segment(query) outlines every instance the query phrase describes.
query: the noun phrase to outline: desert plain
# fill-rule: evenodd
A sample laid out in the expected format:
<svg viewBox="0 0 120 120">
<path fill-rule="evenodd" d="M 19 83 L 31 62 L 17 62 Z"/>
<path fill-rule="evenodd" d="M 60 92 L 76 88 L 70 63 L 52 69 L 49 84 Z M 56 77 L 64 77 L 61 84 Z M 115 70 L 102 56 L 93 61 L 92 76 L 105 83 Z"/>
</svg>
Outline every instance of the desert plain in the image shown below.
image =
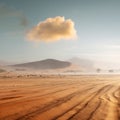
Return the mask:
<svg viewBox="0 0 120 120">
<path fill-rule="evenodd" d="M 0 120 L 120 120 L 120 76 L 118 75 L 75 75 L 77 76 L 71 75 L 50 75 L 22 76 L 17 76 L 11 75 L 13 76 L 0 76 Z"/>
</svg>

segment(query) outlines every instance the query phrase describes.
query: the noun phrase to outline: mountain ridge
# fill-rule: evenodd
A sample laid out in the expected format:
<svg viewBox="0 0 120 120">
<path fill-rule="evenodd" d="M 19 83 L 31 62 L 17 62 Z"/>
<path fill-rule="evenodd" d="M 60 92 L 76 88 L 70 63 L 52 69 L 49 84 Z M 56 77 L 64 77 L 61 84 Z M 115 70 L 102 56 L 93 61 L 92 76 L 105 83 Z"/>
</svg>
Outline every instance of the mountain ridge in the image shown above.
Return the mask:
<svg viewBox="0 0 120 120">
<path fill-rule="evenodd" d="M 55 59 L 45 59 L 43 60 L 31 62 L 18 64 L 12 65 L 10 66 L 15 67 L 22 67 L 26 68 L 39 69 L 44 69 L 42 70 L 49 69 L 57 69 L 69 67 L 71 64 L 70 62 L 57 60 Z"/>
</svg>

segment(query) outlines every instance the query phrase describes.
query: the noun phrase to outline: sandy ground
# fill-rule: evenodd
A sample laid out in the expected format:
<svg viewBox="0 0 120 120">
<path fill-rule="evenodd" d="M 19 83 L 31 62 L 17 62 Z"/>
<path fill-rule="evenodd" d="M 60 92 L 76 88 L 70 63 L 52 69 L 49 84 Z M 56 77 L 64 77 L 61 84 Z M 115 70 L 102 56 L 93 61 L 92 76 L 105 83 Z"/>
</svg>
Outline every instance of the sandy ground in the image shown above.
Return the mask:
<svg viewBox="0 0 120 120">
<path fill-rule="evenodd" d="M 36 76 L 29 77 L 19 76 L 15 77 L 9 76 L 11 77 L 0 77 L 0 120 L 120 120 L 120 76 L 114 76 L 110 75 L 102 76 L 104 75 L 100 75 L 98 76 L 46 76 L 34 77 Z"/>
</svg>

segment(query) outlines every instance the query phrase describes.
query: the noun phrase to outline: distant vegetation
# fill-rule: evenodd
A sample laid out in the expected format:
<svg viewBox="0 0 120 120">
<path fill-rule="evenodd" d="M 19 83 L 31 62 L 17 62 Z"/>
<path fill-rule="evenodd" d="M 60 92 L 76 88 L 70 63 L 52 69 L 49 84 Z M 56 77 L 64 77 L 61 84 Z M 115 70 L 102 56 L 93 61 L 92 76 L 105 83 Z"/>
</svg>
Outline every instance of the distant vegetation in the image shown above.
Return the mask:
<svg viewBox="0 0 120 120">
<path fill-rule="evenodd" d="M 5 72 L 5 70 L 1 69 L 0 68 L 0 73 Z"/>
<path fill-rule="evenodd" d="M 107 71 L 111 73 L 115 71 L 111 69 Z"/>
<path fill-rule="evenodd" d="M 14 70 L 18 71 L 26 71 L 26 69 L 22 69 L 18 68 Z"/>
<path fill-rule="evenodd" d="M 100 73 L 101 71 L 100 67 L 99 69 L 98 67 L 96 70 L 97 73 Z"/>
</svg>

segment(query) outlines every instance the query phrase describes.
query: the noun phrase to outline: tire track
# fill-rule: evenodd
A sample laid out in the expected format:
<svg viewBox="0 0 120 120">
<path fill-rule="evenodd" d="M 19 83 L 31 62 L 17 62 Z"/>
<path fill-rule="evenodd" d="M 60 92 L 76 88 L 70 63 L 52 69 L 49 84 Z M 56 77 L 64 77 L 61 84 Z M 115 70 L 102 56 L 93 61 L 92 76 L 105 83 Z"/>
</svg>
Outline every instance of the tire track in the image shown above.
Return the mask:
<svg viewBox="0 0 120 120">
<path fill-rule="evenodd" d="M 81 91 L 77 91 L 70 94 L 64 97 L 57 99 L 54 101 L 50 102 L 46 104 L 42 107 L 38 108 L 32 112 L 26 114 L 22 116 L 21 116 L 15 120 L 17 120 L 26 119 L 32 116 L 36 116 L 34 115 L 39 114 L 46 111 L 51 109 L 52 108 L 65 102 L 71 99 L 73 99 L 71 98 L 81 92 L 85 92 L 83 91 L 79 90 Z M 7 118 L 13 118 L 11 117 L 15 118 L 15 116 L 19 116 L 19 115 L 17 112 L 16 114 L 10 115 L 3 118 L 1 119 L 6 119 L 7 120 Z M 93 86 L 89 88 L 84 91 L 88 91 L 93 88 Z"/>
<path fill-rule="evenodd" d="M 78 94 L 75 96 L 70 100 L 63 103 L 59 105 L 54 107 L 55 108 L 52 108 L 49 110 L 39 115 L 39 114 L 35 116 L 32 118 L 33 120 L 37 118 L 42 119 L 42 118 L 42 117 L 47 116 L 49 116 L 50 114 L 49 120 L 53 120 L 54 119 L 60 115 L 64 114 L 65 113 L 70 109 L 72 108 L 70 107 L 77 105 L 75 104 L 76 102 L 78 106 L 78 104 L 82 103 L 81 102 L 86 96 L 85 94 L 84 96 L 85 92 L 87 94 L 87 98 L 89 96 L 92 94 L 94 94 L 93 90 L 94 92 L 96 87 L 93 87 L 93 89 L 88 91 L 84 91 L 83 93 Z M 53 115 L 51 115 L 52 113 L 56 113 Z M 83 96 L 82 100 L 81 101 L 81 96 L 82 98 Z M 65 107 L 65 109 L 62 108 Z M 47 118 L 43 118 L 44 119 L 47 120 L 45 119 Z M 47 119 L 48 120 L 48 117 Z"/>
<path fill-rule="evenodd" d="M 97 96 L 103 92 L 107 92 L 112 86 L 113 85 L 107 85 L 101 88 L 92 95 L 85 103 L 80 109 L 76 109 L 76 113 L 75 113 L 65 120 L 71 120 L 72 119 L 83 110 L 88 106 L 88 103 L 89 105 L 91 101 L 95 98 L 95 100 Z M 68 112 L 75 109 L 77 106 L 75 106 L 75 107 L 68 111 Z M 61 117 L 65 115 L 64 113 L 64 115 L 60 116 L 57 118 L 55 119 L 59 119 L 59 117 Z M 84 99 L 83 102 L 85 101 Z M 79 105 L 80 105 L 80 104 L 79 103 Z"/>
<path fill-rule="evenodd" d="M 83 91 L 79 90 L 81 91 L 77 91 L 71 94 L 57 100 L 47 104 L 42 108 L 40 108 L 32 112 L 28 113 L 27 114 L 16 119 L 17 120 L 25 120 L 30 118 L 28 117 L 32 117 L 38 114 L 40 114 L 46 111 L 48 111 L 53 108 L 59 105 L 68 101 L 78 94 L 79 94 L 86 91 L 86 92 L 94 88 L 92 87 L 90 88 L 89 88 Z"/>
<path fill-rule="evenodd" d="M 95 107 L 94 111 L 92 111 L 88 118 L 87 119 L 87 120 L 91 120 L 94 115 L 101 105 L 102 101 L 100 100 L 99 100 L 96 107 Z"/>
<path fill-rule="evenodd" d="M 120 86 L 116 92 L 118 92 L 118 94 L 117 98 L 114 92 L 114 96 L 115 96 L 118 101 L 117 108 L 116 107 L 117 111 L 117 114 L 118 120 L 120 120 Z"/>
<path fill-rule="evenodd" d="M 83 102 L 86 100 L 91 98 L 93 94 L 97 93 L 95 92 L 91 92 L 93 93 L 89 94 L 83 99 L 78 103 L 77 104 L 73 106 L 65 112 L 62 114 L 61 114 L 53 119 L 51 120 L 55 120 L 58 119 L 68 113 L 68 112 L 73 110 L 77 107 Z M 95 87 L 94 86 L 94 88 L 95 88 Z M 79 95 L 79 94 L 78 93 L 78 95 Z M 92 94 L 92 95 L 91 96 L 91 94 Z"/>
<path fill-rule="evenodd" d="M 103 119 L 114 120 L 112 119 L 116 120 L 120 120 L 118 109 L 119 109 L 116 95 L 115 94 L 117 91 L 118 93 L 119 87 L 116 89 L 116 86 L 113 86 L 113 89 L 109 89 L 111 90 L 107 92 L 106 95 L 103 96 L 103 98 L 100 98 L 104 103 L 105 106 L 100 107 L 100 110 L 103 109 L 106 111 L 102 112 L 103 116 L 100 116 L 100 112 L 98 110 L 98 114 L 96 113 L 98 115 L 98 116 L 96 116 L 93 118 L 96 119 L 97 118 L 98 120 L 98 117 L 99 115 L 99 118 L 100 120 Z M 93 120 L 92 118 L 91 120 Z"/>
<path fill-rule="evenodd" d="M 117 87 L 119 88 L 115 90 L 112 94 L 112 95 L 117 101 L 116 106 L 117 118 L 119 120 L 120 120 L 120 87 Z M 118 96 L 116 96 L 116 94 L 118 91 Z"/>
<path fill-rule="evenodd" d="M 39 81 L 35 82 L 31 81 L 31 82 L 28 86 L 27 84 L 20 83 L 20 84 L 16 90 L 23 90 L 19 92 L 23 95 L 19 98 L 15 98 L 15 95 L 10 96 L 10 97 L 6 95 L 9 91 L 5 93 L 5 98 L 4 95 L 1 91 L 2 96 L 3 95 L 1 98 L 0 117 L 1 115 L 0 120 L 54 120 L 103 120 L 107 119 L 108 120 L 120 120 L 120 88 L 119 79 L 115 77 L 109 76 L 105 77 L 99 76 L 86 77 L 86 75 L 84 78 L 77 76 L 79 77 L 75 77 L 68 79 L 66 82 L 67 78 L 63 79 L 66 81 L 62 81 L 52 80 L 50 81 L 46 79 L 46 82 L 42 81 L 42 83 Z M 15 94 L 19 96 L 20 94 L 16 92 Z M 33 85 L 32 86 L 32 82 L 34 83 Z M 42 89 L 44 89 L 43 93 Z"/>
<path fill-rule="evenodd" d="M 32 98 L 33 101 L 35 99 L 36 100 L 37 98 L 40 98 L 40 97 L 45 97 L 45 96 L 48 96 L 52 94 L 55 94 L 69 89 L 68 88 L 70 89 L 72 89 L 73 87 L 72 87 L 72 84 L 68 84 L 71 85 L 71 88 L 69 87 L 64 89 L 61 89 L 61 87 L 59 88 L 55 86 L 54 87 L 52 87 L 54 89 L 53 92 L 49 92 L 41 95 L 36 95 L 36 94 L 38 94 L 38 93 L 35 93 L 35 95 L 34 95 L 34 92 L 32 91 L 33 92 L 33 95 L 32 96 L 27 96 L 27 100 L 28 98 Z M 14 99 L 12 99 L 12 101 L 5 101 L 3 103 L 0 103 L 1 106 L 3 104 L 9 103 L 14 101 Z M 25 102 L 25 98 L 26 96 L 24 97 L 24 96 L 21 96 L 21 99 L 24 99 Z M 12 93 L 12 98 L 13 96 L 18 95 L 17 93 L 13 95 Z M 58 90 L 57 91 L 55 90 L 56 88 L 61 90 Z M 39 90 L 36 91 L 39 92 Z M 44 88 L 46 90 L 46 88 Z M 2 98 L 0 100 L 2 100 Z M 19 101 L 18 99 L 17 101 Z M 16 101 L 16 99 L 15 100 Z M 25 93 L 24 93 L 25 94 Z M 27 93 L 26 93 L 27 94 Z M 31 94 L 31 93 L 30 94 Z M 11 97 L 11 96 L 10 96 Z M 33 98 L 32 98 L 33 97 Z M 3 98 L 4 99 L 4 98 Z M 7 100 L 7 99 L 6 99 Z M 20 100 L 21 101 L 21 100 Z"/>
</svg>

